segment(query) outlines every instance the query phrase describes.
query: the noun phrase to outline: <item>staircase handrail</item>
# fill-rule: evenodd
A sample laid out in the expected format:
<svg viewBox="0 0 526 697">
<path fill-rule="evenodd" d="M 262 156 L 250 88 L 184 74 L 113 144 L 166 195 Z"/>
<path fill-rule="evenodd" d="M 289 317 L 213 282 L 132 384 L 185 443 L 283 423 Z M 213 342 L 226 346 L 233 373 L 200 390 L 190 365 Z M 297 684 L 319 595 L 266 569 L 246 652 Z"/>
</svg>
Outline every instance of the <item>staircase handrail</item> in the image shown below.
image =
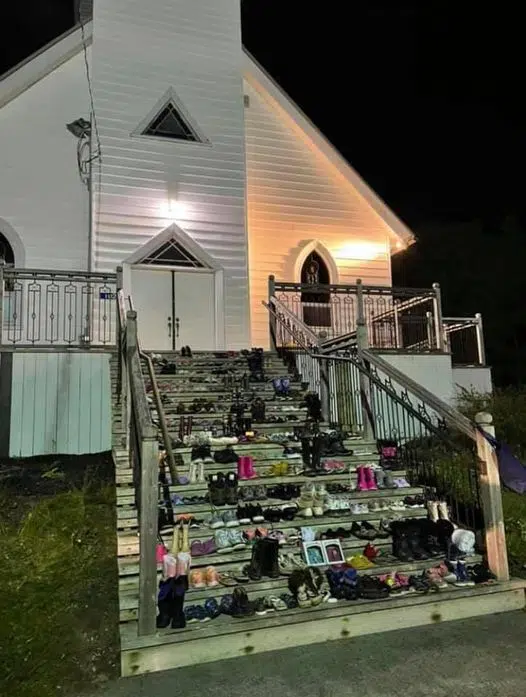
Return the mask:
<svg viewBox="0 0 526 697">
<path fill-rule="evenodd" d="M 140 358 L 145 361 L 147 368 L 159 421 L 160 428 L 168 461 L 168 465 L 173 482 L 177 482 L 178 476 L 178 472 L 173 451 L 172 444 L 167 425 L 163 406 L 152 359 L 150 355 L 142 350 L 137 336 L 137 345 Z M 134 309 L 133 299 L 129 294 L 128 301 L 130 308 Z"/>
<path fill-rule="evenodd" d="M 277 310 L 281 313 L 294 324 L 298 326 L 300 330 L 305 336 L 311 340 L 313 346 L 319 346 L 319 340 L 315 333 L 296 315 L 280 301 L 274 296 L 269 299 L 276 311 L 275 313 L 277 317 Z M 268 303 L 263 302 L 263 305 L 268 309 Z M 294 334 L 292 338 L 295 338 Z"/>
<path fill-rule="evenodd" d="M 441 418 L 447 423 L 463 433 L 476 442 L 477 438 L 477 426 L 468 418 L 434 394 L 426 388 L 395 367 L 383 358 L 368 349 L 362 349 L 361 353 L 364 360 L 371 364 L 378 370 L 405 389 L 431 408 Z"/>
<path fill-rule="evenodd" d="M 379 389 L 384 392 L 387 392 L 394 401 L 435 435 L 444 441 L 448 440 L 444 432 L 438 427 L 433 424 L 409 403 L 403 399 L 392 389 L 387 386 L 376 376 L 370 373 L 367 369 L 360 361 L 348 356 L 341 356 L 325 355 L 314 351 L 300 342 L 290 328 L 276 312 L 272 308 L 269 303 L 263 301 L 262 303 L 275 318 L 291 335 L 297 342 L 305 353 L 314 360 L 322 361 L 320 360 L 347 362 L 351 363 L 360 373 L 364 375 Z M 361 396 L 363 400 L 367 401 L 367 396 L 362 393 Z M 370 413 L 371 408 L 370 405 L 366 405 Z"/>
</svg>

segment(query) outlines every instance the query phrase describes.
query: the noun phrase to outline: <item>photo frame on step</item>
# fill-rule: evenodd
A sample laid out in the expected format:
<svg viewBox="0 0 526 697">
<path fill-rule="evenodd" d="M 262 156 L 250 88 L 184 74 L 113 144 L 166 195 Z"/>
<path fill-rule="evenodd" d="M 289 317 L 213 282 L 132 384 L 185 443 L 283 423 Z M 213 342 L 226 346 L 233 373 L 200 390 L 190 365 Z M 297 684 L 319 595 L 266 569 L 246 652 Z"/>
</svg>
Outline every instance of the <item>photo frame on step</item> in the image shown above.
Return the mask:
<svg viewBox="0 0 526 697">
<path fill-rule="evenodd" d="M 345 559 L 339 538 L 321 541 L 303 542 L 303 553 L 305 561 L 308 565 L 313 567 L 322 566 L 327 566 L 344 563 Z"/>
</svg>

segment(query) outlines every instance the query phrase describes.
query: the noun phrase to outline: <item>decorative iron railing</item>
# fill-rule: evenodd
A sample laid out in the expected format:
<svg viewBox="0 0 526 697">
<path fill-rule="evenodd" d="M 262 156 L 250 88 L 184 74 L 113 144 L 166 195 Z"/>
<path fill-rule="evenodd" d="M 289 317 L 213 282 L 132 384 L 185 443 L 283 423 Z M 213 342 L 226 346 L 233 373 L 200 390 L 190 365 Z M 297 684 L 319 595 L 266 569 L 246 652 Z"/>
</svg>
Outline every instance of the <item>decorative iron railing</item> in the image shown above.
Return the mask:
<svg viewBox="0 0 526 697">
<path fill-rule="evenodd" d="M 376 286 L 364 286 L 359 279 L 355 285 L 316 285 L 282 282 L 270 277 L 269 282 L 270 297 L 274 297 L 324 344 L 329 345 L 345 336 L 351 342 L 355 337 L 358 324 L 358 308 L 361 301 L 367 329 L 368 344 L 371 348 L 420 352 L 443 350 L 440 289 L 437 283 L 430 289 L 413 289 Z M 278 336 L 281 341 L 286 337 Z"/>
<path fill-rule="evenodd" d="M 75 348 L 104 347 L 112 350 L 116 344 L 117 323 L 116 308 L 116 273 L 92 273 L 72 271 L 53 271 L 0 267 L 0 345 L 4 347 L 23 348 Z"/>
<path fill-rule="evenodd" d="M 364 312 L 361 300 L 358 308 L 357 345 L 347 352 L 323 353 L 319 347 L 300 346 L 300 336 L 305 327 L 299 319 L 287 324 L 278 310 L 279 304 L 270 302 L 266 305 L 269 310 L 272 327 L 281 324 L 284 332 L 294 332 L 294 353 L 298 367 L 303 353 L 320 364 L 320 395 L 324 416 L 349 431 L 359 432 L 368 440 L 374 440 L 379 450 L 386 441 L 397 444 L 399 465 L 407 471 L 410 482 L 423 488 L 429 496 L 445 499 L 451 508 L 456 523 L 484 533 L 486 555 L 490 567 L 500 580 L 507 580 L 509 576 L 497 456 L 489 446 L 482 430 L 491 422 L 491 415 L 479 414 L 478 426 L 374 352 L 364 347 Z"/>
<path fill-rule="evenodd" d="M 443 317 L 444 339 L 446 349 L 451 355 L 453 365 L 462 366 L 485 366 L 486 363 L 482 317 L 480 313 L 468 318 Z"/>
</svg>

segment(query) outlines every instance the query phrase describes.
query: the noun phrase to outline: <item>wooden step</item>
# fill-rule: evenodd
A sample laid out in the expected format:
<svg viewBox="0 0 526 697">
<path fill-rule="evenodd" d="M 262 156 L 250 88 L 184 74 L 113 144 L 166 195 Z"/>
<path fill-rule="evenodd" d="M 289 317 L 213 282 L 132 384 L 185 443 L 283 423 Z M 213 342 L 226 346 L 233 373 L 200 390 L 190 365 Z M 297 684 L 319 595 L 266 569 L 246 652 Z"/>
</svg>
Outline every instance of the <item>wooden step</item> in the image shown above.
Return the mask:
<svg viewBox="0 0 526 697">
<path fill-rule="evenodd" d="M 374 576 L 396 572 L 408 575 L 417 575 L 439 561 L 437 559 L 431 560 L 408 562 L 402 562 L 387 554 L 385 559 L 378 562 L 374 568 L 360 571 L 360 575 Z M 272 594 L 289 593 L 288 577 L 281 576 L 277 579 L 263 579 L 257 583 L 252 581 L 238 585 L 245 589 L 250 600 L 254 600 Z M 119 586 L 119 616 L 120 622 L 129 622 L 137 619 L 138 609 L 138 576 L 132 586 L 127 587 Z M 232 593 L 233 587 L 219 587 L 208 589 L 188 589 L 185 598 L 187 605 L 194 604 L 202 604 L 209 598 L 215 598 L 219 601 L 224 596 Z M 475 555 L 466 560 L 469 564 L 479 563 L 483 557 Z M 160 571 L 157 577 L 161 580 Z"/>
<path fill-rule="evenodd" d="M 222 616 L 204 624 L 189 624 L 186 630 L 161 630 L 150 636 L 138 637 L 136 623 L 121 624 L 121 671 L 123 676 L 127 676 L 191 665 L 196 665 L 249 654 L 283 650 L 292 647 L 326 642 L 332 640 L 350 639 L 369 634 L 516 610 L 524 609 L 524 581 L 512 581 L 472 588 L 458 588 L 451 586 L 436 594 L 411 594 L 400 597 L 392 596 L 384 600 L 364 601 L 340 601 L 334 605 L 321 605 L 315 608 L 289 610 L 264 616 L 239 619 Z"/>
</svg>

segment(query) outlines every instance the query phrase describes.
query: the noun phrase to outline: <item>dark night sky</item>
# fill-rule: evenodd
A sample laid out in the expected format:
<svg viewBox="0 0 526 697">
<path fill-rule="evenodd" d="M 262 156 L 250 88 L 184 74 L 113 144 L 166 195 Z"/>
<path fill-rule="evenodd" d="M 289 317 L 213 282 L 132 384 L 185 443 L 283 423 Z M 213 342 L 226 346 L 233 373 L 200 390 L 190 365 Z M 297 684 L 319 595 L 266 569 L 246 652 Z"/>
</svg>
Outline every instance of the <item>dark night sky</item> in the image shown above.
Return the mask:
<svg viewBox="0 0 526 697">
<path fill-rule="evenodd" d="M 393 260 L 394 284 L 422 287 L 440 280 L 447 314 L 465 315 L 480 311 L 484 314 L 488 353 L 501 382 L 526 382 L 526 320 L 521 305 L 526 292 L 526 212 L 523 169 L 526 158 L 526 108 L 523 95 L 522 23 L 503 1 L 484 9 L 480 3 L 439 0 L 368 0 L 351 3 L 335 0 L 318 3 L 295 0 L 242 0 L 245 45 L 359 172 L 416 233 L 419 243 Z M 0 74 L 72 25 L 74 0 L 28 0 L 7 7 L 5 0 L 0 11 Z"/>
<path fill-rule="evenodd" d="M 520 40 L 513 18 L 501 9 L 492 13 L 470 3 L 456 3 L 413 0 L 368 0 L 364 3 L 324 2 L 323 7 L 294 0 L 243 0 L 244 44 L 291 95 L 351 163 L 411 226 L 429 220 L 484 217 L 522 210 L 522 165 L 526 156 L 525 109 L 522 102 Z M 29 0 L 0 10 L 3 39 L 0 45 L 0 73 L 4 71 L 68 28 L 73 20 L 73 0 Z"/>
</svg>

